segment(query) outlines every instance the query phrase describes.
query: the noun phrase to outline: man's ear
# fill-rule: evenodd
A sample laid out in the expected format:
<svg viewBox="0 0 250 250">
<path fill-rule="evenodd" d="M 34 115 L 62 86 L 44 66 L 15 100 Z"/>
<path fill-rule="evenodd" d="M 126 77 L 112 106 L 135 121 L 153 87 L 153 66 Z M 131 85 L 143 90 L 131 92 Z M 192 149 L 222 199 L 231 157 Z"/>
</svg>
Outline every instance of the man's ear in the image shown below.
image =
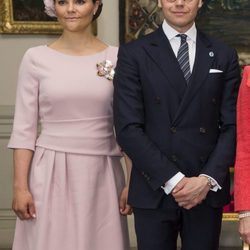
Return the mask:
<svg viewBox="0 0 250 250">
<path fill-rule="evenodd" d="M 199 0 L 199 2 L 198 7 L 201 8 L 203 4 L 203 0 Z M 159 0 L 159 1 L 160 1 L 161 0 Z"/>
<path fill-rule="evenodd" d="M 162 5 L 161 0 L 158 0 L 158 7 L 161 8 L 162 8 Z"/>
</svg>

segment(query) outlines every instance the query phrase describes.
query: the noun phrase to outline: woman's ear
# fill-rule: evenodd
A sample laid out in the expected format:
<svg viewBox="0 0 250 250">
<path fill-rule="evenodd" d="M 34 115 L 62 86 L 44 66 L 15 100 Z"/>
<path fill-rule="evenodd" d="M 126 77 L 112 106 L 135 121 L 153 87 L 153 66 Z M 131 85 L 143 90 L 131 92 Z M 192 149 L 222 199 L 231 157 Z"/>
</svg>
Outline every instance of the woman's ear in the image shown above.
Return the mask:
<svg viewBox="0 0 250 250">
<path fill-rule="evenodd" d="M 95 2 L 95 6 L 93 14 L 94 12 L 94 16 L 95 15 L 98 9 L 102 2 L 99 0 L 98 0 Z"/>
</svg>

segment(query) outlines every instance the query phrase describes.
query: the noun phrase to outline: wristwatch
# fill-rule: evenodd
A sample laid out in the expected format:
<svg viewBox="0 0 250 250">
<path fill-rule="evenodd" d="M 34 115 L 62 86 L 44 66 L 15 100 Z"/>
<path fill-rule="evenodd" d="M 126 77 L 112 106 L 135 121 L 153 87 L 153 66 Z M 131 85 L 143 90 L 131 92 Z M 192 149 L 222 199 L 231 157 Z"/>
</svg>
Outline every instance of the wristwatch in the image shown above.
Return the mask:
<svg viewBox="0 0 250 250">
<path fill-rule="evenodd" d="M 244 211 L 246 212 L 240 212 L 239 215 L 239 219 L 246 218 L 246 217 L 250 217 L 250 212 L 248 211 Z"/>
<path fill-rule="evenodd" d="M 208 177 L 207 176 L 208 186 L 211 188 L 209 189 L 213 189 L 217 184 L 216 183 L 212 178 Z"/>
</svg>

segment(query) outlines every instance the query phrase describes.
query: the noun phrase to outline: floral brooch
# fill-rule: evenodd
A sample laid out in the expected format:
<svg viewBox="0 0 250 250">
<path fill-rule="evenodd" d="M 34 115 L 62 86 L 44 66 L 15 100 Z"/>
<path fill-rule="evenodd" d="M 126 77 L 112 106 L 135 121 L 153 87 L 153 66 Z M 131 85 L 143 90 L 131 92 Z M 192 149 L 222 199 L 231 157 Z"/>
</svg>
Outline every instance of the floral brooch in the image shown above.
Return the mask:
<svg viewBox="0 0 250 250">
<path fill-rule="evenodd" d="M 114 68 L 114 67 L 111 61 L 107 60 L 102 61 L 104 62 L 97 63 L 97 75 L 101 77 L 104 77 L 109 80 L 113 80 L 115 72 L 113 68 Z"/>
</svg>

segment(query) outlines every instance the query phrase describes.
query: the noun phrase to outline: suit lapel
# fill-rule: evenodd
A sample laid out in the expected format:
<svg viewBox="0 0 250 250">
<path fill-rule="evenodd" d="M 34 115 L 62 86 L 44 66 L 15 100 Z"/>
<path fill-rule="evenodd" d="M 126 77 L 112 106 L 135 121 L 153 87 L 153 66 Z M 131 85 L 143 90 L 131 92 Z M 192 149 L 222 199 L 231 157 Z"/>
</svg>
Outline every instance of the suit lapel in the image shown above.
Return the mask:
<svg viewBox="0 0 250 250">
<path fill-rule="evenodd" d="M 162 26 L 152 34 L 151 38 L 148 43 L 143 46 L 146 52 L 157 65 L 161 70 L 166 79 L 170 84 L 180 99 L 182 99 L 184 94 L 186 90 L 186 82 L 183 76 L 183 74 L 169 42 L 162 29 Z"/>
<path fill-rule="evenodd" d="M 214 53 L 211 47 L 211 44 L 209 40 L 203 34 L 198 31 L 197 36 L 196 52 L 195 61 L 193 69 L 191 78 L 189 82 L 188 86 L 182 101 L 177 112 L 173 121 L 173 125 L 176 125 L 182 114 L 188 106 L 188 105 L 192 100 L 204 82 L 209 73 L 209 69 L 211 68 L 212 63 L 214 60 Z"/>
</svg>

